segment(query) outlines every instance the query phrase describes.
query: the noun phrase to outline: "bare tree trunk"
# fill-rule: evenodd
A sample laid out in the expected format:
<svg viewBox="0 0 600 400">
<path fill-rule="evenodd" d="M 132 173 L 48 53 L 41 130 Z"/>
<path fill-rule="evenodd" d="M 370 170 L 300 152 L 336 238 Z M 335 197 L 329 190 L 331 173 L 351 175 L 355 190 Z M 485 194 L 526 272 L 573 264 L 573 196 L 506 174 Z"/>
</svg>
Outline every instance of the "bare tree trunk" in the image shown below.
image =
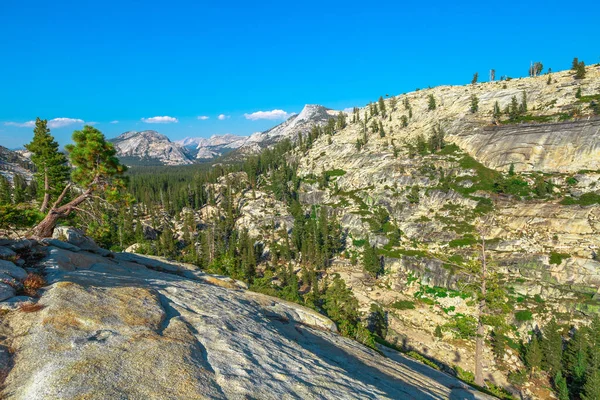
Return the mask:
<svg viewBox="0 0 600 400">
<path fill-rule="evenodd" d="M 40 208 L 40 212 L 44 213 L 47 209 L 50 198 L 49 187 L 49 179 L 47 167 L 46 166 L 44 173 L 44 195 L 42 204 Z"/>
<path fill-rule="evenodd" d="M 91 188 L 86 191 L 68 203 L 62 206 L 58 206 L 62 201 L 66 195 L 71 185 L 67 185 L 44 219 L 33 229 L 33 233 L 34 237 L 43 238 L 51 237 L 56 226 L 59 220 L 68 216 L 82 203 L 86 201 L 90 196 L 92 192 Z"/>
<path fill-rule="evenodd" d="M 479 303 L 479 312 L 476 342 L 475 365 L 475 383 L 479 386 L 484 387 L 483 366 L 483 356 L 484 342 L 485 328 L 483 324 L 483 317 L 485 312 L 486 304 L 485 295 L 486 297 L 486 279 L 487 269 L 485 251 L 485 237 L 482 233 L 482 260 L 481 283 L 481 295 L 482 297 Z"/>
</svg>

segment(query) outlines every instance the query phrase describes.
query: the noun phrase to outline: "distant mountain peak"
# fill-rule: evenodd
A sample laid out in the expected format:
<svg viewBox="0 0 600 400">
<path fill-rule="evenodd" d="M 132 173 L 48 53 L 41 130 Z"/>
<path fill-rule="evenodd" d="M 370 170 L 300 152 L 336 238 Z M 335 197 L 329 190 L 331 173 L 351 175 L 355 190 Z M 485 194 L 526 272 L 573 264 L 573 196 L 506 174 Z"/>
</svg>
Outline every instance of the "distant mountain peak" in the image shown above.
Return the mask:
<svg viewBox="0 0 600 400">
<path fill-rule="evenodd" d="M 122 158 L 126 164 L 148 164 L 181 165 L 192 164 L 193 160 L 186 148 L 180 144 L 171 142 L 168 137 L 153 130 L 147 130 L 143 131 L 129 131 L 122 134 L 115 138 L 110 140 L 115 146 L 118 157 Z"/>
</svg>

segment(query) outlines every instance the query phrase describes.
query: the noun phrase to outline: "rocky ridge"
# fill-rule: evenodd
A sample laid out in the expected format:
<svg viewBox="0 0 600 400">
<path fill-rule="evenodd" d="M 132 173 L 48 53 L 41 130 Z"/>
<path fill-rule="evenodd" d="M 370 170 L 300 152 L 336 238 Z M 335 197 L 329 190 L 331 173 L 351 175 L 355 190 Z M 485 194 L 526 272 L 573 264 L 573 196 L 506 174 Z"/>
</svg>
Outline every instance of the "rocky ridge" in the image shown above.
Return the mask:
<svg viewBox="0 0 600 400">
<path fill-rule="evenodd" d="M 49 238 L 41 242 L 4 240 L 0 241 L 1 272 L 20 282 L 27 270 L 45 274 L 49 284 L 38 292 L 39 299 L 22 296 L 4 298 L 0 302 L 0 386 L 5 399 L 80 398 L 98 399 L 115 398 L 175 399 L 180 398 L 345 398 L 490 399 L 453 378 L 384 348 L 383 355 L 335 333 L 335 325 L 322 315 L 301 306 L 245 290 L 242 284 L 227 278 L 204 274 L 193 266 L 125 253 L 113 253 L 100 249 L 75 230 L 62 230 L 61 235 L 71 243 Z"/>
</svg>

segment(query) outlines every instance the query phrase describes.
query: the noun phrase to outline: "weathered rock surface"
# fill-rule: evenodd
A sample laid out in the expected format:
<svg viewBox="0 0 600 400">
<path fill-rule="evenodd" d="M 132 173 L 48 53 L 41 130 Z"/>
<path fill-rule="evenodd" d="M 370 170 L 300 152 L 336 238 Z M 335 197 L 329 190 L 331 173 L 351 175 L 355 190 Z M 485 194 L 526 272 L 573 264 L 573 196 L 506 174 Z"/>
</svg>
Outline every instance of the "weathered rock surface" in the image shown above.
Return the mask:
<svg viewBox="0 0 600 400">
<path fill-rule="evenodd" d="M 558 123 L 515 125 L 500 127 L 492 127 L 462 134 L 456 135 L 455 139 L 458 144 L 485 165 L 491 168 L 508 170 L 512 163 L 517 171 L 536 171 L 574 173 L 580 170 L 600 170 L 600 119 L 585 120 Z"/>
<path fill-rule="evenodd" d="M 49 283 L 38 302 L 42 309 L 35 312 L 11 311 L 0 320 L 0 345 L 10 347 L 15 353 L 9 356 L 0 347 L 0 379 L 5 375 L 3 399 L 85 398 L 90 399 L 123 398 L 165 399 L 198 398 L 259 398 L 264 399 L 297 398 L 482 399 L 490 397 L 477 392 L 451 377 L 388 350 L 382 355 L 332 331 L 335 327 L 328 319 L 309 309 L 270 297 L 238 289 L 230 282 L 213 277 L 212 282 L 181 276 L 181 271 L 192 267 L 129 254 L 106 257 L 83 251 L 76 253 L 48 246 L 48 256 L 41 265 L 50 272 Z"/>
</svg>

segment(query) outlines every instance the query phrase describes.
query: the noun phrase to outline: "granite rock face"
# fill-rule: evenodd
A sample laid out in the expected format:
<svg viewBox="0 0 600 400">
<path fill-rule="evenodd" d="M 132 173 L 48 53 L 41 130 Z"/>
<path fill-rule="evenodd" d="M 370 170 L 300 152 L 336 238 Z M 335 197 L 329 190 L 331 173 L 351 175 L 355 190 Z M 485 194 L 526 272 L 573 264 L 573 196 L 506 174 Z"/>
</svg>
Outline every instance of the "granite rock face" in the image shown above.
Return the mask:
<svg viewBox="0 0 600 400">
<path fill-rule="evenodd" d="M 508 170 L 512 163 L 516 171 L 533 171 L 575 173 L 580 170 L 600 170 L 600 119 L 584 119 L 571 122 L 491 127 L 466 134 L 456 135 L 455 141 L 468 152 L 489 168 Z"/>
<path fill-rule="evenodd" d="M 453 378 L 388 350 L 384 356 L 356 342 L 338 335 L 331 321 L 310 309 L 267 296 L 246 291 L 219 277 L 199 278 L 202 274 L 191 266 L 131 255 L 104 257 L 83 251 L 75 253 L 49 246 L 49 256 L 40 266 L 49 271 L 50 285 L 44 289 L 35 312 L 9 311 L 0 321 L 1 346 L 11 347 L 13 354 L 6 354 L 0 346 L 0 379 L 4 380 L 3 399 L 85 398 L 94 399 L 120 398 L 169 399 L 194 398 L 236 399 L 241 398 L 279 399 L 284 398 L 346 398 L 489 399 Z M 196 272 L 186 277 L 183 271 Z"/>
</svg>

